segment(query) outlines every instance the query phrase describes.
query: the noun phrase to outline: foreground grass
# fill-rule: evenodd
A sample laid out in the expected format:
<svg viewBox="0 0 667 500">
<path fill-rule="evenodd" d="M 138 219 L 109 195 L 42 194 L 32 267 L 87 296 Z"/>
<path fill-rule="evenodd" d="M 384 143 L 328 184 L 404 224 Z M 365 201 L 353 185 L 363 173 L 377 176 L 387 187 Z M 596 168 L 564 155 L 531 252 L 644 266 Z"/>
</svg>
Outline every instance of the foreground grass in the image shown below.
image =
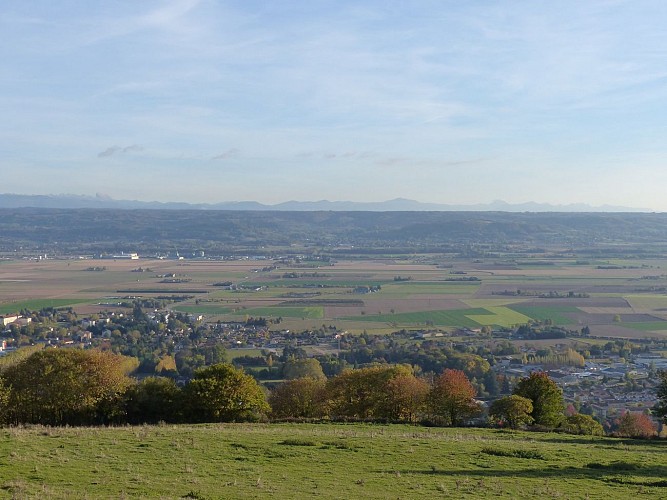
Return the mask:
<svg viewBox="0 0 667 500">
<path fill-rule="evenodd" d="M 491 498 L 667 498 L 667 442 L 628 441 L 605 438 L 592 439 L 556 434 L 518 433 L 479 429 L 435 429 L 418 427 L 347 424 L 224 424 L 216 425 L 153 426 L 112 428 L 13 428 L 0 430 L 0 498 L 275 498 Z"/>
</svg>

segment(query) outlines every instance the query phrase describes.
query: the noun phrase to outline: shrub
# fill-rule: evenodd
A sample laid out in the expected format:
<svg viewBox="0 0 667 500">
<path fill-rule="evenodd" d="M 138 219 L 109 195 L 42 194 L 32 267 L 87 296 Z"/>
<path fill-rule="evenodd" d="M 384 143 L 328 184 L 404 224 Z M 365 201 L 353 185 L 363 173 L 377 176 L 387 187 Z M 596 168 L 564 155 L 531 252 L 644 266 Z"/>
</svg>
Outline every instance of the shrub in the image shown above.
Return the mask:
<svg viewBox="0 0 667 500">
<path fill-rule="evenodd" d="M 184 388 L 184 398 L 188 421 L 197 422 L 215 422 L 252 421 L 260 419 L 269 408 L 263 391 L 253 377 L 244 373 L 242 369 L 238 369 L 229 364 L 221 363 L 197 370 L 194 377 Z"/>
<path fill-rule="evenodd" d="M 589 415 L 575 414 L 567 417 L 561 426 L 561 429 L 568 433 L 584 435 L 603 436 L 604 432 L 602 425 Z"/>
<path fill-rule="evenodd" d="M 657 431 L 655 425 L 650 417 L 641 413 L 631 412 L 626 412 L 620 419 L 616 435 L 620 437 L 643 438 L 649 438 L 655 436 Z"/>
</svg>

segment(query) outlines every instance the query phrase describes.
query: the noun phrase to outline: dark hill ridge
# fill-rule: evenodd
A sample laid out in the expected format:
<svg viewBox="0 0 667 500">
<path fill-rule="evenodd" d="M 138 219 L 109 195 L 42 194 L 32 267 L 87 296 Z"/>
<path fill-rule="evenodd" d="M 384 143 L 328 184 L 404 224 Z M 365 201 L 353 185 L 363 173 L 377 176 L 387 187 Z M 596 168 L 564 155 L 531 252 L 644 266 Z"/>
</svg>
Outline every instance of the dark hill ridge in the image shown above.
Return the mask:
<svg viewBox="0 0 667 500">
<path fill-rule="evenodd" d="M 171 249 L 231 249 L 297 245 L 326 247 L 332 249 L 352 244 L 356 250 L 386 248 L 442 249 L 448 245 L 508 245 L 513 247 L 606 248 L 633 248 L 635 252 L 667 242 L 667 214 L 637 213 L 554 213 L 459 212 L 324 212 L 160 210 L 66 209 L 23 208 L 19 209 L 0 209 L 0 243 L 2 251 L 11 251 L 17 247 L 47 249 L 72 252 L 118 250 L 148 252 Z"/>
</svg>

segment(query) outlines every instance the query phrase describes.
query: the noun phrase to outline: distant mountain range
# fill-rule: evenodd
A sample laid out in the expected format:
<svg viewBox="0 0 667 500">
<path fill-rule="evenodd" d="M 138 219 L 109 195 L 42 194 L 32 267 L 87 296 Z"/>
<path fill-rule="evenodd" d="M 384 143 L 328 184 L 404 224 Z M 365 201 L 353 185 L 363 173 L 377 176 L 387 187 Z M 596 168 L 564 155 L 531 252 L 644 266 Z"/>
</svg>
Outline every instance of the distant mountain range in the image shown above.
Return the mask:
<svg viewBox="0 0 667 500">
<path fill-rule="evenodd" d="M 253 201 L 223 202 L 217 203 L 149 202 L 133 200 L 116 200 L 104 195 L 89 196 L 81 195 L 36 195 L 0 194 L 0 208 L 22 208 L 26 207 L 67 209 L 78 208 L 139 209 L 196 210 L 232 210 L 255 211 L 372 211 L 376 212 L 395 211 L 488 211 L 511 212 L 650 212 L 650 209 L 624 207 L 608 205 L 596 206 L 581 203 L 573 204 L 552 204 L 532 202 L 512 204 L 499 200 L 484 204 L 460 205 L 425 203 L 401 198 L 380 202 L 329 201 L 289 201 L 272 205 L 268 205 Z"/>
</svg>

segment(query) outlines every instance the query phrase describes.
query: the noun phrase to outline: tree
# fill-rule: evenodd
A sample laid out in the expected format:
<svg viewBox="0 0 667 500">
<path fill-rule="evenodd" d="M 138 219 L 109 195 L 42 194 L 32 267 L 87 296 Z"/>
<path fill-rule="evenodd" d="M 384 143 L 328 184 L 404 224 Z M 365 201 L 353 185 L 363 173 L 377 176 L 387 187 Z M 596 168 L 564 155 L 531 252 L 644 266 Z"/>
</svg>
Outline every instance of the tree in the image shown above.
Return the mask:
<svg viewBox="0 0 667 500">
<path fill-rule="evenodd" d="M 155 373 L 160 374 L 166 374 L 170 373 L 173 374 L 177 374 L 177 368 L 176 361 L 174 357 L 169 355 L 165 355 L 160 358 L 154 369 Z"/>
<path fill-rule="evenodd" d="M 125 396 L 126 414 L 127 421 L 132 424 L 155 424 L 161 421 L 175 423 L 180 421 L 180 412 L 182 400 L 181 390 L 172 379 L 161 377 L 149 377 L 129 388 Z"/>
<path fill-rule="evenodd" d="M 533 410 L 531 414 L 535 424 L 550 427 L 556 427 L 563 419 L 564 404 L 562 391 L 548 375 L 544 372 L 533 372 L 527 377 L 521 378 L 514 389 L 513 394 L 521 396 L 530 399 L 533 405 Z"/>
<path fill-rule="evenodd" d="M 626 412 L 621 416 L 616 434 L 621 437 L 642 438 L 648 438 L 653 437 L 656 433 L 656 427 L 649 416 L 641 413 L 631 412 Z"/>
<path fill-rule="evenodd" d="M 8 419 L 9 412 L 8 406 L 11 390 L 5 383 L 4 379 L 0 377 L 0 426 L 8 423 L 7 419 Z"/>
<path fill-rule="evenodd" d="M 266 401 L 265 394 L 254 378 L 229 364 L 222 363 L 196 370 L 193 379 L 185 386 L 184 391 L 186 412 L 190 421 L 201 422 L 216 422 L 249 421 L 257 420 L 270 409 Z"/>
<path fill-rule="evenodd" d="M 509 395 L 501 398 L 493 402 L 489 411 L 489 415 L 492 420 L 502 425 L 507 425 L 512 429 L 516 429 L 524 425 L 530 425 L 533 421 L 531 414 L 533 411 L 533 405 L 531 399 L 516 395 Z"/>
<path fill-rule="evenodd" d="M 495 373 L 490 369 L 483 377 L 482 382 L 483 380 L 484 387 L 489 396 L 496 396 L 499 394 L 500 390 L 497 377 Z"/>
<path fill-rule="evenodd" d="M 269 404 L 271 407 L 271 414 L 273 418 L 321 418 L 326 414 L 325 405 L 325 379 L 306 377 L 289 380 L 281 384 L 272 391 L 269 397 Z"/>
<path fill-rule="evenodd" d="M 454 426 L 463 424 L 466 419 L 480 413 L 480 408 L 474 399 L 476 395 L 476 391 L 462 370 L 447 369 L 435 380 L 429 396 L 429 409 L 431 414 L 437 418 L 442 419 L 444 424 Z"/>
<path fill-rule="evenodd" d="M 604 430 L 601 424 L 595 420 L 592 416 L 581 414 L 572 414 L 574 415 L 567 416 L 561 427 L 561 428 L 567 432 L 575 434 L 586 435 L 600 436 L 604 435 Z"/>
<path fill-rule="evenodd" d="M 389 408 L 390 403 L 386 388 L 387 382 L 400 375 L 408 375 L 412 373 L 411 368 L 401 365 L 392 366 L 376 366 L 353 370 L 347 370 L 327 381 L 326 388 L 327 398 L 331 416 L 335 418 L 370 419 L 388 419 L 391 412 Z"/>
<path fill-rule="evenodd" d="M 86 351 L 75 349 L 50 349 L 37 352 L 16 364 L 7 368 L 3 374 L 6 382 L 12 388 L 8 402 L 9 422 L 14 423 L 34 423 L 50 425 L 77 425 L 105 423 L 117 420 L 122 412 L 122 395 L 132 382 L 126 374 L 137 363 L 131 364 L 126 363 L 127 358 L 106 352 L 92 350 Z"/>
<path fill-rule="evenodd" d="M 386 382 L 385 389 L 388 397 L 386 409 L 386 417 L 393 421 L 399 420 L 410 422 L 416 422 L 424 412 L 430 388 L 428 384 L 424 379 L 416 377 L 412 374 L 399 374 Z"/>
<path fill-rule="evenodd" d="M 225 357 L 226 351 L 223 345 L 219 344 L 216 344 L 212 346 L 205 346 L 201 349 L 201 353 L 204 357 L 205 361 L 205 365 L 212 365 L 225 362 Z"/>
<path fill-rule="evenodd" d="M 320 363 L 317 359 L 311 358 L 300 359 L 296 358 L 290 358 L 283 366 L 283 377 L 287 380 L 307 377 L 325 380 L 326 378 Z"/>
<path fill-rule="evenodd" d="M 657 395 L 658 401 L 654 409 L 657 416 L 662 417 L 663 421 L 667 424 L 667 370 L 661 370 L 657 372 L 659 381 L 657 391 Z"/>
</svg>

